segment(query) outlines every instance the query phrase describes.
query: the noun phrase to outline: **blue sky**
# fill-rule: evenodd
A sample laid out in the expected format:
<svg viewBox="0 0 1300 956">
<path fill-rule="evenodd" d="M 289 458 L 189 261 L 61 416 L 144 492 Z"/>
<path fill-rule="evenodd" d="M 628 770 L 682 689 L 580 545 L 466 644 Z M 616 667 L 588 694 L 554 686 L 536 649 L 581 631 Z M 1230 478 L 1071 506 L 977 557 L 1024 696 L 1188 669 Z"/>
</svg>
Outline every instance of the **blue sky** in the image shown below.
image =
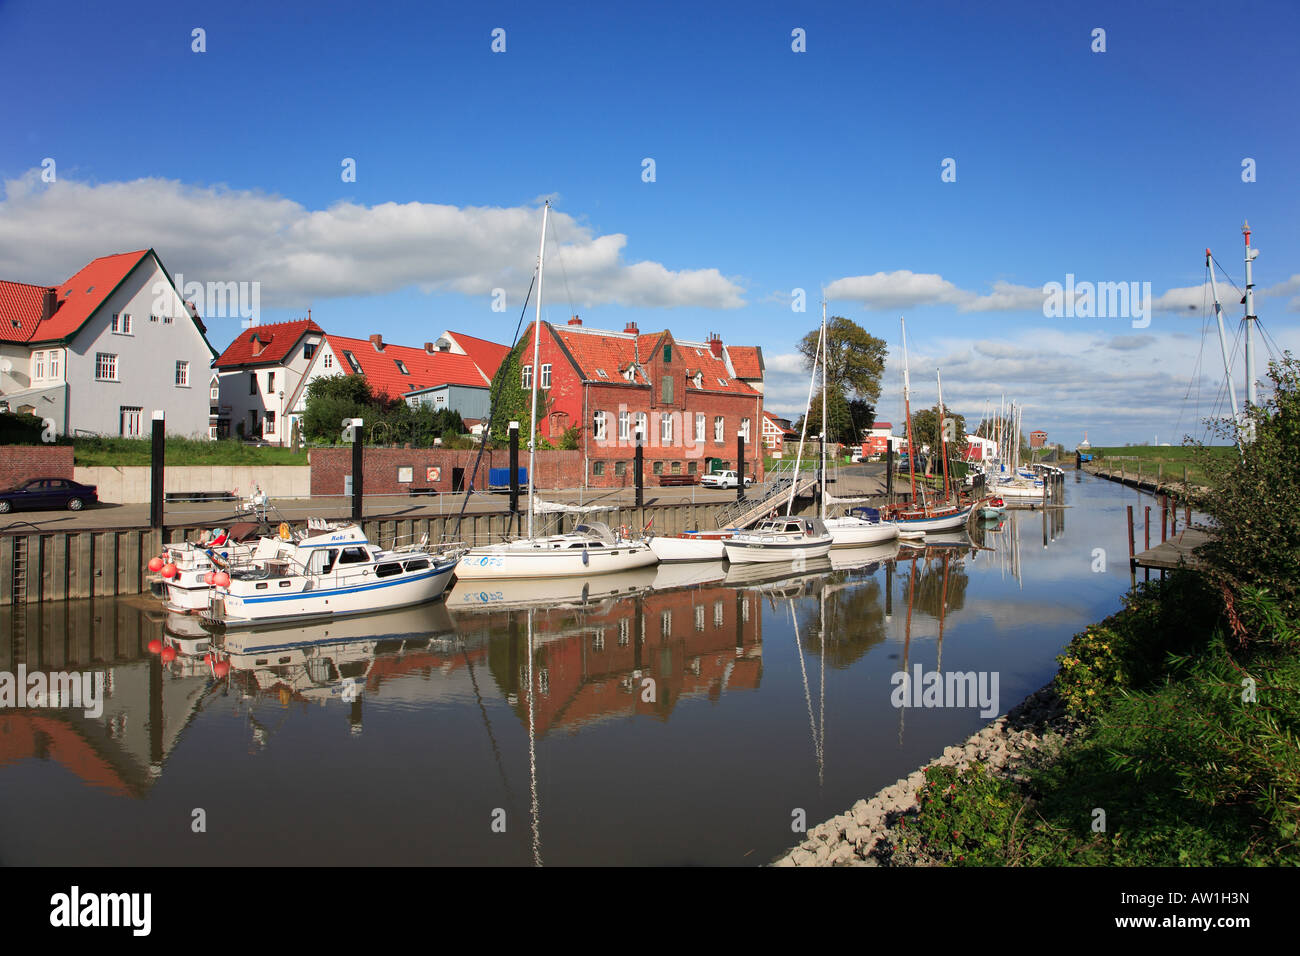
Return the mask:
<svg viewBox="0 0 1300 956">
<path fill-rule="evenodd" d="M 151 245 L 185 279 L 259 282 L 264 323 L 311 312 L 328 330 L 418 345 L 447 327 L 508 342 L 536 253 L 540 196 L 554 197 L 557 248 L 548 249 L 546 315 L 559 322 L 575 309 L 589 326 L 672 328 L 677 337 L 762 345 L 769 367 L 769 406 L 799 411 L 807 388 L 793 345 L 815 323 L 820 288 L 831 288 L 831 313 L 846 315 L 897 346 L 899 314 L 906 314 L 917 403 L 933 403 L 933 368 L 944 368 L 945 398 L 972 419 L 1003 393 L 1027 403 L 1025 422 L 1072 446 L 1087 428 L 1092 442 L 1177 441 L 1211 410 L 1222 378 L 1215 340 L 1202 340 L 1204 247 L 1242 284 L 1241 219 L 1253 226 L 1259 314 L 1279 345 L 1300 350 L 1300 217 L 1298 5 L 1258 3 L 1243 11 L 1220 4 L 815 4 L 374 4 L 136 3 L 128 6 L 0 1 L 0 65 L 6 90 L 0 162 L 0 278 L 55 283 L 93 256 Z M 1073 273 L 1078 281 L 1149 282 L 1161 308 L 1139 329 L 1127 318 L 1046 318 L 1030 293 Z M 884 379 L 880 417 L 898 415 L 897 360 Z M 238 332 L 237 318 L 209 319 L 218 349 Z M 1231 334 L 1242 310 L 1230 288 L 1223 295 Z M 791 289 L 807 290 L 808 312 L 791 312 Z M 491 311 L 491 289 L 506 288 L 508 311 Z M 192 52 L 192 29 L 206 30 L 206 53 Z M 356 182 L 341 181 L 343 158 L 356 160 Z M 491 52 L 493 28 L 505 29 L 505 53 Z M 944 159 L 956 160 L 956 182 L 940 181 Z M 791 50 L 793 29 L 806 31 L 806 53 Z M 1241 181 L 1245 157 L 1256 161 L 1256 182 Z M 55 160 L 56 182 L 41 181 L 43 160 Z M 1105 52 L 1092 52 L 1094 28 L 1105 29 Z M 655 160 L 655 182 L 643 182 L 643 159 Z"/>
</svg>

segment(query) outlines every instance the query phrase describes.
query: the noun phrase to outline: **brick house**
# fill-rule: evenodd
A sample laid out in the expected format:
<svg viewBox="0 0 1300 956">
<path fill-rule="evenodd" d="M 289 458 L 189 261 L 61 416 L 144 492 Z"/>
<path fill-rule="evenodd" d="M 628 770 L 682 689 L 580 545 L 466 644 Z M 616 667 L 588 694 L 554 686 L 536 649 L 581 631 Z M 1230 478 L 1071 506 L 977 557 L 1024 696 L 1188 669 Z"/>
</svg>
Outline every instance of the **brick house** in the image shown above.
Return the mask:
<svg viewBox="0 0 1300 956">
<path fill-rule="evenodd" d="M 727 347 L 716 334 L 702 342 L 677 340 L 670 331 L 642 334 L 633 322 L 620 332 L 586 328 L 576 315 L 564 327 L 542 322 L 539 361 L 539 435 L 556 442 L 571 426 L 578 425 L 587 486 L 612 487 L 632 485 L 635 440 L 638 430 L 645 438 L 646 481 L 653 486 L 657 475 L 695 475 L 737 467 L 738 433 L 745 436 L 745 473 L 761 477 L 763 450 L 758 426 L 762 419 L 762 394 L 751 375 L 762 370 L 761 353 L 754 347 Z M 521 338 L 521 386 L 532 389 L 532 324 Z M 752 377 L 739 376 L 732 352 L 743 355 L 740 371 Z"/>
<path fill-rule="evenodd" d="M 784 443 L 792 440 L 797 442 L 799 435 L 793 428 L 789 420 L 775 416 L 764 409 L 762 421 L 762 433 L 763 447 L 769 456 L 775 458 L 782 458 L 784 453 Z"/>
<path fill-rule="evenodd" d="M 894 436 L 892 432 L 893 424 L 888 422 L 874 422 L 870 428 L 866 429 L 862 446 L 862 453 L 863 457 L 881 456 L 886 455 L 891 444 L 894 448 L 896 454 L 907 449 L 907 440 L 905 436 Z"/>
<path fill-rule="evenodd" d="M 1030 447 L 1035 449 L 1044 447 L 1046 443 L 1047 433 L 1041 430 L 1030 431 Z"/>
</svg>

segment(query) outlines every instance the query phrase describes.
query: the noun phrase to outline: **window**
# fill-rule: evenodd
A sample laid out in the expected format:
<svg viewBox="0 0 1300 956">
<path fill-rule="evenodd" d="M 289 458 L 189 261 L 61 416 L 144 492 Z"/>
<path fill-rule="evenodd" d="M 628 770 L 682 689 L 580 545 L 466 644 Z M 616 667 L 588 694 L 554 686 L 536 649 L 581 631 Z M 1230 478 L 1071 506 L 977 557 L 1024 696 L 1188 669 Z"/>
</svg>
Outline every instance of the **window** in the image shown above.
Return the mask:
<svg viewBox="0 0 1300 956">
<path fill-rule="evenodd" d="M 33 352 L 32 361 L 32 377 L 33 381 L 45 378 L 45 353 L 42 351 Z"/>
<path fill-rule="evenodd" d="M 596 411 L 593 416 L 593 437 L 598 441 L 602 441 L 606 439 L 606 413 L 603 411 Z"/>
<path fill-rule="evenodd" d="M 665 344 L 663 348 L 663 362 L 667 364 L 671 363 L 672 352 L 672 348 L 671 344 Z"/>
<path fill-rule="evenodd" d="M 175 385 L 182 387 L 189 387 L 188 375 L 189 369 L 189 362 L 177 360 L 175 364 Z"/>
<path fill-rule="evenodd" d="M 174 320 L 174 316 L 170 315 L 165 315 L 163 318 L 163 323 L 168 325 L 173 324 Z"/>
<path fill-rule="evenodd" d="M 150 322 L 156 324 L 159 320 L 159 316 L 152 314 L 150 316 Z"/>
<path fill-rule="evenodd" d="M 265 415 L 264 434 L 274 434 L 275 430 L 275 424 L 276 416 L 274 411 L 268 411 Z"/>
<path fill-rule="evenodd" d="M 131 316 L 127 313 L 113 313 L 111 320 L 111 331 L 114 333 L 127 335 L 131 334 Z"/>
<path fill-rule="evenodd" d="M 524 365 L 522 368 L 521 387 L 525 389 L 531 389 L 532 385 L 532 365 Z"/>
<path fill-rule="evenodd" d="M 49 361 L 49 377 L 57 381 L 61 376 L 61 350 L 52 350 L 48 353 Z"/>
<path fill-rule="evenodd" d="M 399 359 L 394 359 L 397 368 L 400 374 L 409 376 L 410 372 L 404 362 Z"/>
<path fill-rule="evenodd" d="M 636 421 L 635 425 L 636 431 L 639 437 L 644 440 L 648 440 L 648 418 L 646 413 L 636 413 Z"/>
<path fill-rule="evenodd" d="M 663 475 L 663 461 L 657 460 L 653 462 L 652 471 L 654 475 Z"/>
<path fill-rule="evenodd" d="M 347 547 L 342 549 L 338 562 L 340 565 L 345 564 L 365 563 L 370 559 L 365 549 L 361 547 Z"/>
<path fill-rule="evenodd" d="M 266 391 L 268 395 L 273 395 L 275 391 L 275 375 L 274 371 L 267 372 L 266 385 Z"/>
<path fill-rule="evenodd" d="M 215 377 L 210 383 L 210 401 L 215 403 L 219 401 L 219 381 Z"/>
<path fill-rule="evenodd" d="M 593 476 L 603 476 L 605 473 L 605 467 L 606 463 L 603 461 L 596 461 L 592 462 Z"/>
<path fill-rule="evenodd" d="M 326 353 L 323 358 L 323 366 L 326 370 L 333 368 L 333 357 L 331 353 Z"/>
<path fill-rule="evenodd" d="M 705 428 L 706 416 L 702 413 L 697 413 L 695 417 L 695 441 L 702 444 L 705 440 Z"/>
<path fill-rule="evenodd" d="M 618 646 L 628 646 L 630 642 L 630 628 L 628 618 L 621 618 L 618 622 Z"/>
<path fill-rule="evenodd" d="M 688 463 L 688 474 L 693 475 L 697 473 L 697 462 L 693 460 Z"/>
<path fill-rule="evenodd" d="M 675 460 L 671 462 L 671 470 L 672 474 L 676 475 L 681 474 L 681 468 L 682 462 L 679 460 Z"/>
<path fill-rule="evenodd" d="M 721 415 L 714 418 L 714 441 L 717 443 L 724 443 L 724 419 Z"/>
<path fill-rule="evenodd" d="M 317 343 L 304 343 L 303 354 L 305 359 L 309 360 L 313 358 L 318 346 Z"/>
<path fill-rule="evenodd" d="M 661 413 L 661 443 L 665 445 L 670 445 L 673 440 L 673 417 L 671 413 Z"/>
<path fill-rule="evenodd" d="M 209 438 L 212 440 L 217 440 L 219 436 L 218 435 L 218 426 L 214 424 L 209 426 Z"/>
<path fill-rule="evenodd" d="M 119 408 L 120 420 L 120 436 L 125 437 L 140 437 L 141 433 L 142 414 L 143 410 L 141 407 L 124 407 Z"/>
<path fill-rule="evenodd" d="M 672 626 L 672 614 L 671 610 L 664 610 L 661 614 L 661 635 L 666 637 L 671 634 Z"/>
<path fill-rule="evenodd" d="M 743 418 L 741 424 L 740 432 L 745 442 L 750 442 L 750 434 L 751 420 L 748 418 Z"/>
<path fill-rule="evenodd" d="M 107 353 L 96 353 L 96 381 L 118 381 L 118 355 Z"/>
<path fill-rule="evenodd" d="M 727 387 L 727 380 L 723 378 L 719 377 L 717 380 L 722 387 Z"/>
<path fill-rule="evenodd" d="M 608 379 L 608 375 L 603 368 L 598 368 L 594 371 L 596 371 L 598 377 L 602 379 Z"/>
<path fill-rule="evenodd" d="M 627 411 L 620 411 L 618 419 L 618 437 L 620 441 L 626 441 L 629 439 L 630 425 L 630 413 Z"/>
<path fill-rule="evenodd" d="M 702 389 L 702 372 L 697 371 L 694 377 L 694 384 L 697 389 Z"/>
<path fill-rule="evenodd" d="M 552 366 L 549 362 L 541 366 L 541 379 L 539 384 L 540 388 L 547 389 L 551 388 L 551 378 Z"/>
<path fill-rule="evenodd" d="M 705 630 L 705 610 L 703 604 L 697 604 L 694 609 L 694 627 L 697 632 L 701 632 Z"/>
<path fill-rule="evenodd" d="M 602 652 L 605 648 L 605 628 L 598 628 L 593 632 L 592 643 L 592 648 L 594 652 Z"/>
<path fill-rule="evenodd" d="M 719 600 L 714 602 L 713 611 L 714 628 L 722 628 L 724 621 L 724 610 L 723 601 Z"/>
<path fill-rule="evenodd" d="M 621 477 L 626 475 L 627 469 L 627 461 L 620 460 L 615 462 L 615 475 Z"/>
<path fill-rule="evenodd" d="M 344 351 L 344 356 L 355 373 L 359 373 L 362 371 L 360 364 L 353 353 L 350 351 Z"/>
<path fill-rule="evenodd" d="M 662 381 L 661 386 L 661 401 L 666 403 L 674 401 L 674 380 L 672 376 L 665 376 Z"/>
</svg>

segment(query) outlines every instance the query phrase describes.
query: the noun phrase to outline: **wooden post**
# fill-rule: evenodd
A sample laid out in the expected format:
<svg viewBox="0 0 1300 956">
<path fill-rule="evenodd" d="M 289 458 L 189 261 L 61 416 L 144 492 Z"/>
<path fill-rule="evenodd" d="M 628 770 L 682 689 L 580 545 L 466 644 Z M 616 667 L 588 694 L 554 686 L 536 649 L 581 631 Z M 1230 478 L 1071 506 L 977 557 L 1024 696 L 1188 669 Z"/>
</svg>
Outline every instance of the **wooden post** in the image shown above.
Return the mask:
<svg viewBox="0 0 1300 956">
<path fill-rule="evenodd" d="M 1144 510 L 1144 550 L 1150 550 L 1150 515 L 1151 509 L 1148 504 Z M 1150 581 L 1149 569 L 1144 569 L 1144 580 Z"/>
<path fill-rule="evenodd" d="M 512 420 L 509 424 L 509 459 L 510 511 L 512 515 L 518 514 L 519 480 L 518 470 L 519 466 L 519 423 Z"/>
<path fill-rule="evenodd" d="M 1161 533 L 1161 542 L 1164 543 L 1167 539 L 1166 531 L 1168 522 L 1167 518 L 1168 512 L 1168 506 L 1167 499 L 1162 497 L 1161 502 L 1161 518 L 1162 522 Z"/>
<path fill-rule="evenodd" d="M 737 494 L 737 501 L 743 501 L 745 497 L 745 492 L 744 478 L 745 476 L 744 463 L 745 442 L 743 433 L 737 433 L 737 475 L 738 479 Z"/>
<path fill-rule="evenodd" d="M 889 504 L 893 504 L 893 483 L 894 461 L 894 449 L 892 441 L 887 441 L 886 464 L 886 497 Z"/>
<path fill-rule="evenodd" d="M 643 491 L 644 487 L 644 457 L 643 442 L 644 438 L 639 427 L 636 432 L 636 444 L 634 458 L 635 506 L 639 509 L 644 507 Z"/>
<path fill-rule="evenodd" d="M 163 528 L 164 519 L 164 460 L 165 456 L 164 421 L 164 412 L 160 410 L 153 411 L 151 442 L 151 486 L 150 509 L 150 527 L 157 529 Z"/>
<path fill-rule="evenodd" d="M 1135 549 L 1133 508 L 1131 504 L 1126 506 L 1127 516 L 1128 536 L 1129 558 L 1131 583 L 1132 587 L 1136 585 L 1136 560 Z"/>
<path fill-rule="evenodd" d="M 362 518 L 363 506 L 362 502 L 363 486 L 363 473 L 362 419 L 352 419 L 352 436 L 353 440 L 352 455 L 352 488 L 351 509 L 353 521 L 360 522 Z"/>
</svg>

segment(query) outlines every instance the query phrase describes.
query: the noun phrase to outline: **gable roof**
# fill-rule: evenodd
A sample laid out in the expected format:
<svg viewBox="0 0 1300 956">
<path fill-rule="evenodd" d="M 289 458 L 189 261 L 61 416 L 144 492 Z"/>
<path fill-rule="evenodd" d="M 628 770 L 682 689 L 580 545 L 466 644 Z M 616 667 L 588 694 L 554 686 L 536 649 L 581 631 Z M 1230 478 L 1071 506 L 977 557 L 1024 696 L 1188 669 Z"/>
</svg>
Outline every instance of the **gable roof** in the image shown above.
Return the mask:
<svg viewBox="0 0 1300 956">
<path fill-rule="evenodd" d="M 493 378 L 501 363 L 510 352 L 510 347 L 505 345 L 448 330 L 445 334 L 452 337 L 489 381 Z"/>
<path fill-rule="evenodd" d="M 627 382 L 622 373 L 639 359 L 643 366 L 655 359 L 655 348 L 670 334 L 666 331 L 645 334 L 612 332 L 576 325 L 556 326 L 546 323 L 571 359 L 585 381 L 618 384 Z M 673 339 L 672 367 L 682 369 L 686 387 L 694 389 L 693 375 L 699 371 L 701 378 L 701 390 L 749 395 L 759 394 L 750 385 L 733 377 L 724 360 L 714 355 L 707 344 Z M 632 384 L 648 385 L 643 369 L 639 369 Z M 597 370 L 604 370 L 608 378 L 602 378 Z"/>
<path fill-rule="evenodd" d="M 285 322 L 254 326 L 241 332 L 238 336 L 215 361 L 214 368 L 227 369 L 247 365 L 267 365 L 281 362 L 304 335 L 310 332 L 324 335 L 324 330 L 311 319 L 300 319 Z M 260 352 L 256 351 L 255 340 L 260 341 L 262 348 Z"/>
<path fill-rule="evenodd" d="M 727 346 L 726 351 L 730 358 L 737 377 L 744 379 L 762 379 L 764 375 L 764 365 L 760 346 Z"/>
<path fill-rule="evenodd" d="M 0 341 L 11 342 L 27 342 L 40 320 L 42 301 L 45 292 L 54 288 L 0 280 Z"/>
<path fill-rule="evenodd" d="M 324 337 L 343 372 L 350 375 L 356 373 L 344 353 L 351 353 L 374 392 L 398 399 L 410 392 L 447 384 L 487 388 L 490 382 L 470 356 L 438 351 L 429 352 L 425 349 L 384 343 L 381 351 L 369 340 L 328 334 Z M 397 365 L 398 360 L 405 366 L 408 374 L 404 374 Z"/>
</svg>

